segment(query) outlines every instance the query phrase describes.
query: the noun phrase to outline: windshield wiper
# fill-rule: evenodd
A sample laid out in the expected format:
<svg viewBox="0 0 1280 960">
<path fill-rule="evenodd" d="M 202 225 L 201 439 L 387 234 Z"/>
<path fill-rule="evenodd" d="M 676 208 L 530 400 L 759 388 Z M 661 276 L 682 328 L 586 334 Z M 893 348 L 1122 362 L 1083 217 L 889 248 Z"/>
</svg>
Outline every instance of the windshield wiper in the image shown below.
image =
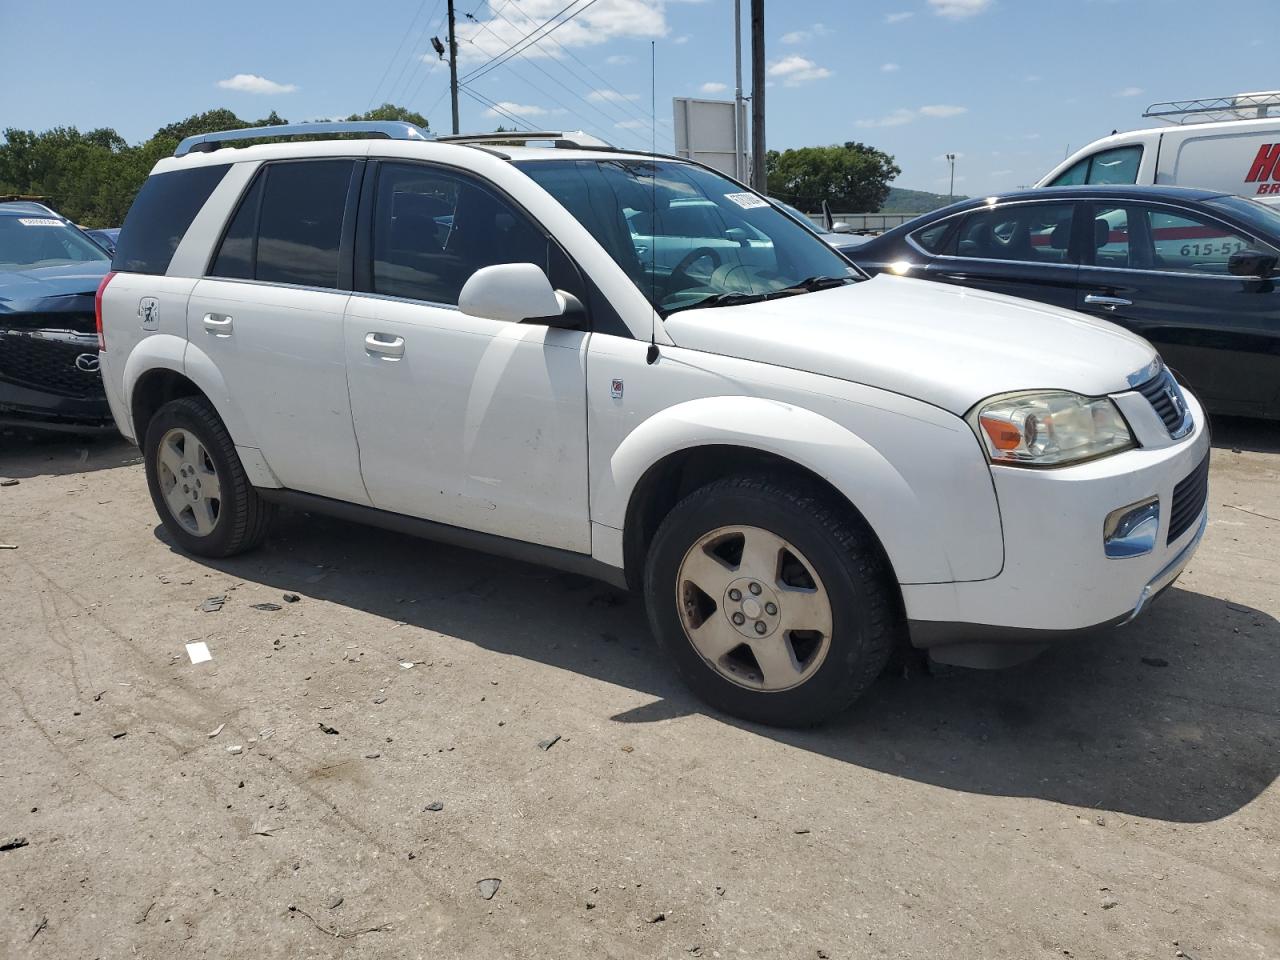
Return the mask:
<svg viewBox="0 0 1280 960">
<path fill-rule="evenodd" d="M 856 279 L 848 276 L 844 277 L 818 275 L 806 278 L 796 283 L 772 292 L 769 296 L 782 295 L 805 292 L 812 292 L 844 285 Z"/>
<path fill-rule="evenodd" d="M 694 302 L 669 309 L 666 313 L 667 316 L 684 310 L 735 305 L 758 302 L 768 299 L 771 294 L 751 294 L 735 292 L 710 295 Z"/>
</svg>

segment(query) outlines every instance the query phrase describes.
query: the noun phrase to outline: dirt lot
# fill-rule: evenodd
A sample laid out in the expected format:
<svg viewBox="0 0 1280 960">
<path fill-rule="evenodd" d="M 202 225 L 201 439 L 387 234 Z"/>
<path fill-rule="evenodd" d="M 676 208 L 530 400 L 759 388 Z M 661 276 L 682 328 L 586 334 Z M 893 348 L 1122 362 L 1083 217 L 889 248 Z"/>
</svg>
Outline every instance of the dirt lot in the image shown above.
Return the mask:
<svg viewBox="0 0 1280 960">
<path fill-rule="evenodd" d="M 641 604 L 595 582 L 298 513 L 284 515 L 266 549 L 234 561 L 204 564 L 174 552 L 159 529 L 133 448 L 110 441 L 0 439 L 0 474 L 22 482 L 1 489 L 0 580 L 0 842 L 28 841 L 0 854 L 0 957 L 663 957 L 1276 958 L 1280 945 L 1280 491 L 1280 428 L 1244 422 L 1218 423 L 1209 533 L 1192 566 L 1141 622 L 1005 672 L 885 678 L 846 718 L 815 732 L 777 732 L 706 714 L 669 676 L 647 635 Z M 204 639 L 214 659 L 192 665 L 183 644 Z M 221 610 L 201 612 L 202 601 L 221 594 Z M 491 900 L 476 884 L 501 879 Z"/>
</svg>

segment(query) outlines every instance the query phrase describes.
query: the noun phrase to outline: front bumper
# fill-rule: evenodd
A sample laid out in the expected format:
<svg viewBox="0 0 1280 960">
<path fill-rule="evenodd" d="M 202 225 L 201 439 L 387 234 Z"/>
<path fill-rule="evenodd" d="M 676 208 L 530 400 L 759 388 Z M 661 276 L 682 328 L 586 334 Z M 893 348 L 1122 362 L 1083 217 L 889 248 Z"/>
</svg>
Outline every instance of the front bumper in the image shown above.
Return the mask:
<svg viewBox="0 0 1280 960">
<path fill-rule="evenodd" d="M 105 394 L 87 397 L 70 397 L 0 380 L 0 424 L 47 430 L 93 431 L 115 429 Z"/>
<path fill-rule="evenodd" d="M 1175 580 L 1195 552 L 1207 523 L 1207 497 L 1189 526 L 1169 538 L 1175 487 L 1199 468 L 1209 453 L 1209 427 L 1197 399 L 1186 394 L 1197 427 L 1182 441 L 1145 444 L 1141 448 L 1073 467 L 1043 470 L 996 466 L 992 469 L 1001 515 L 1005 545 L 1005 564 L 999 576 L 979 582 L 907 585 L 902 586 L 912 643 L 943 662 L 977 666 L 1002 666 L 1033 656 L 1051 643 L 1131 620 Z M 1137 557 L 1107 558 L 1103 548 L 1103 524 L 1109 512 L 1155 496 L 1160 502 L 1160 526 L 1153 551 Z"/>
</svg>

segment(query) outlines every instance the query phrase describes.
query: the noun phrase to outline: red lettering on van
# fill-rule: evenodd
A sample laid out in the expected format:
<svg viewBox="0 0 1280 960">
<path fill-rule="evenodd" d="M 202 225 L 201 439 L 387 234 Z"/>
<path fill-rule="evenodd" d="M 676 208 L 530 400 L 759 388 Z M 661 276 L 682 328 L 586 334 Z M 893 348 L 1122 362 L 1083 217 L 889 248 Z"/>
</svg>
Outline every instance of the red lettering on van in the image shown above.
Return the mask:
<svg viewBox="0 0 1280 960">
<path fill-rule="evenodd" d="M 1246 177 L 1245 182 L 1252 183 L 1274 178 L 1280 181 L 1280 170 L 1278 166 L 1280 162 L 1280 144 L 1264 144 L 1260 148 Z"/>
</svg>

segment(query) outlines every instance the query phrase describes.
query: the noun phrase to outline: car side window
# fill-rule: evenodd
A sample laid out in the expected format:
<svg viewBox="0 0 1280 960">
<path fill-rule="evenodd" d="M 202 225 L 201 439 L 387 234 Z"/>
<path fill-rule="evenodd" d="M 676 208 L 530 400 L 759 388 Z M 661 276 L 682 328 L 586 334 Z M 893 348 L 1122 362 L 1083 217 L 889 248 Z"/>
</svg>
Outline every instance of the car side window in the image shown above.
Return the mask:
<svg viewBox="0 0 1280 960">
<path fill-rule="evenodd" d="M 949 218 L 910 234 L 913 241 L 929 254 L 939 255 L 946 253 L 953 244 L 945 244 L 952 227 L 956 224 L 953 219 Z"/>
<path fill-rule="evenodd" d="M 1248 238 L 1208 218 L 1189 212 L 1173 212 L 1156 208 L 1144 209 L 1153 250 L 1151 269 L 1228 276 L 1228 261 L 1233 254 L 1251 247 L 1251 242 Z"/>
<path fill-rule="evenodd" d="M 1109 184 L 1129 185 L 1136 183 L 1143 150 L 1142 145 L 1131 145 L 1098 152 L 1080 160 L 1054 179 L 1048 186 L 1104 185 Z"/>
<path fill-rule="evenodd" d="M 371 244 L 371 285 L 374 293 L 455 306 L 463 286 L 473 273 L 484 267 L 504 263 L 533 263 L 544 269 L 555 286 L 564 267 L 551 259 L 551 244 L 546 235 L 506 199 L 469 178 L 448 171 L 420 164 L 383 163 L 380 167 L 374 201 Z"/>
<path fill-rule="evenodd" d="M 1075 205 L 1071 203 L 1029 203 L 998 206 L 973 212 L 966 216 L 959 229 L 957 255 L 966 258 L 1063 264 L 1075 262 L 1070 253 L 1073 214 Z"/>
<path fill-rule="evenodd" d="M 1094 211 L 1094 227 L 1093 236 L 1095 265 L 1114 268 L 1124 268 L 1141 266 L 1141 258 L 1134 258 L 1130 240 L 1129 212 L 1125 207 L 1096 207 Z"/>
<path fill-rule="evenodd" d="M 270 163 L 264 166 L 242 200 L 225 233 L 209 273 L 213 276 L 331 288 L 339 287 L 339 252 L 348 192 L 355 161 L 342 159 Z"/>
</svg>

